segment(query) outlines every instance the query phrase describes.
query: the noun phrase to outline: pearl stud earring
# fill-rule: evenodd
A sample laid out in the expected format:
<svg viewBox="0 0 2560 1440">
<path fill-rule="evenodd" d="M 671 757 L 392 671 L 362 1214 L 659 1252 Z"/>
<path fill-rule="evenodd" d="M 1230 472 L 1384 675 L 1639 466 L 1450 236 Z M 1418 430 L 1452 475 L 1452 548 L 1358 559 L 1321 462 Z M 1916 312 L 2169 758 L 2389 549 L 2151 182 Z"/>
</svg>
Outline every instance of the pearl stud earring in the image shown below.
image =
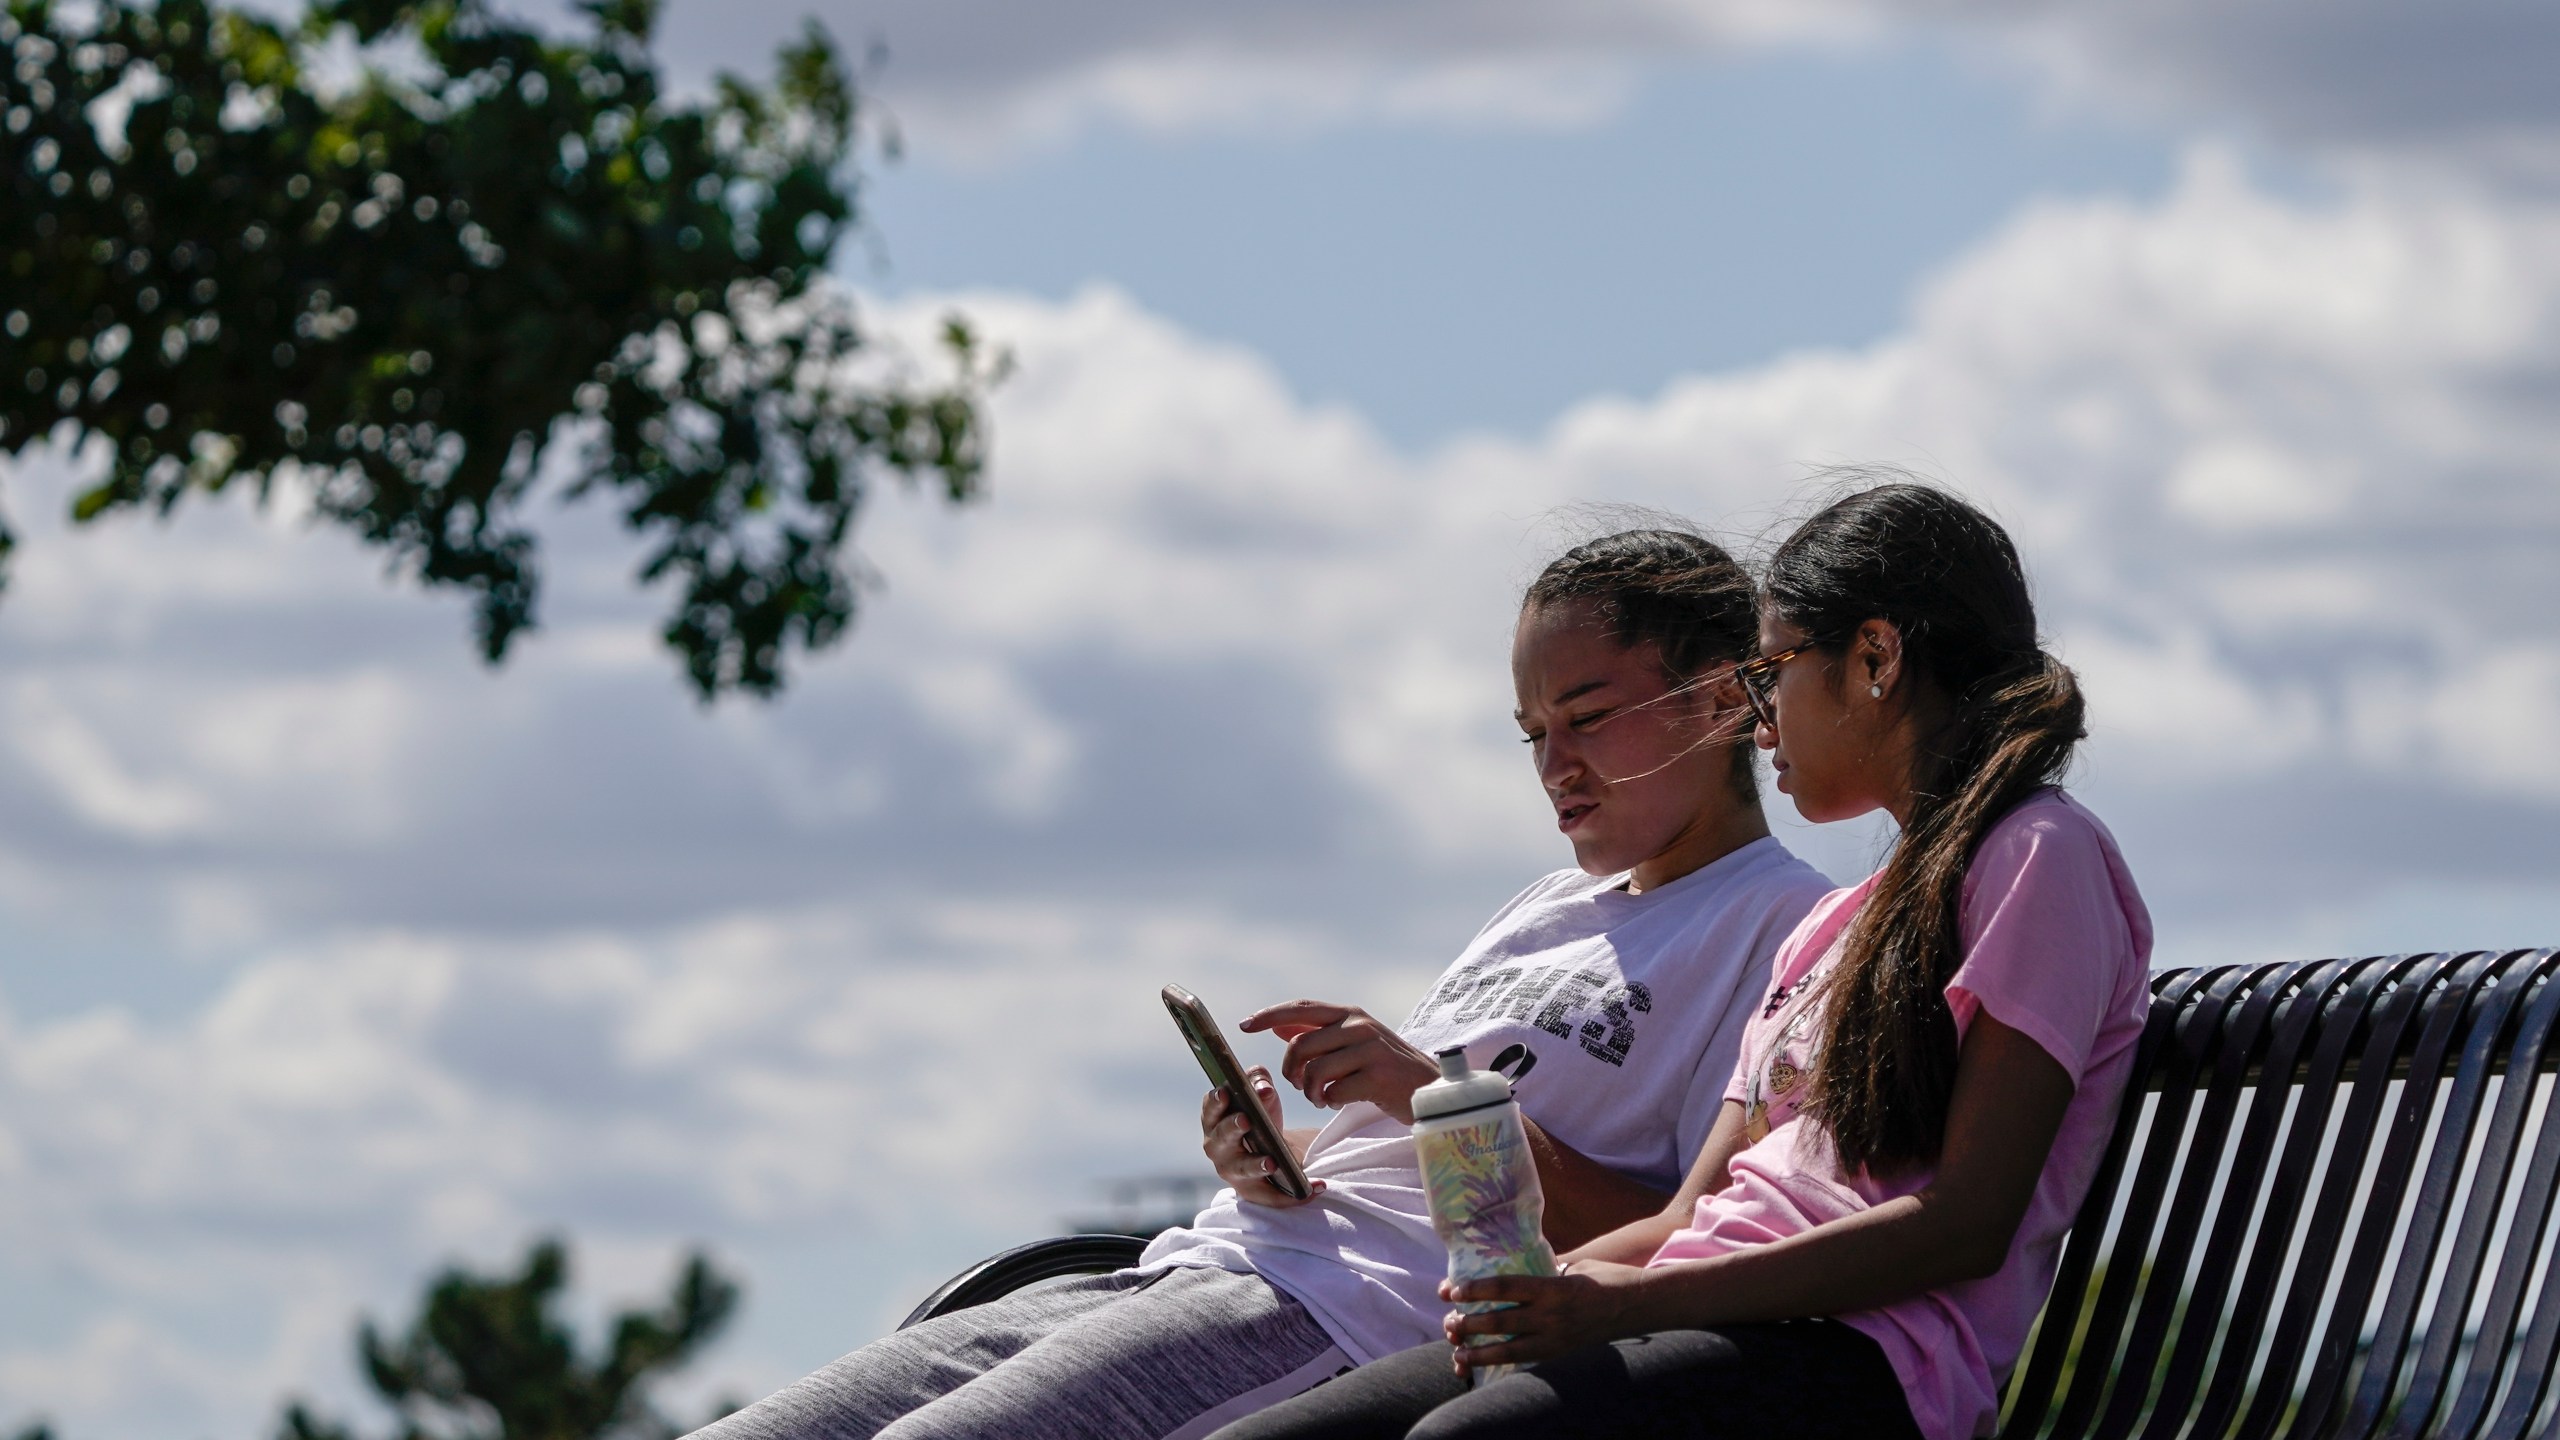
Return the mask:
<svg viewBox="0 0 2560 1440">
<path fill-rule="evenodd" d="M 1880 699 L 1882 695 L 1880 684 L 1871 684 L 1870 689 L 1870 693 L 1871 697 Z"/>
</svg>

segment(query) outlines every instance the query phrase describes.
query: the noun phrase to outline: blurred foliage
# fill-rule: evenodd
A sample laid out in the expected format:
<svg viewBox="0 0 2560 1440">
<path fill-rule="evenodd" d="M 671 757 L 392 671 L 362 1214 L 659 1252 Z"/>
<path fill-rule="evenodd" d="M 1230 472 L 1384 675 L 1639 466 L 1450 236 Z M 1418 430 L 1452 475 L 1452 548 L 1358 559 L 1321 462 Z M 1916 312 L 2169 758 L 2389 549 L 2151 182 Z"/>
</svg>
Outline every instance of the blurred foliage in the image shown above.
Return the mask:
<svg viewBox="0 0 2560 1440">
<path fill-rule="evenodd" d="M 554 1309 L 567 1280 L 568 1261 L 560 1243 L 545 1240 L 531 1250 L 520 1275 L 488 1278 L 450 1269 L 432 1281 L 421 1313 L 399 1340 L 387 1343 L 369 1320 L 359 1329 L 359 1357 L 372 1387 L 403 1418 L 398 1440 L 666 1440 L 697 1427 L 668 1421 L 649 1404 L 646 1392 L 651 1381 L 682 1365 L 719 1332 L 734 1310 L 739 1289 L 698 1254 L 688 1259 L 664 1308 L 623 1313 L 614 1324 L 607 1353 L 592 1361 L 579 1357 L 576 1338 Z M 278 1440 L 354 1440 L 350 1429 L 318 1418 L 297 1401 L 287 1408 Z"/>
<path fill-rule="evenodd" d="M 79 520 L 140 506 L 166 513 L 194 492 L 300 483 L 323 516 L 387 551 L 420 581 L 473 594 L 481 651 L 494 664 L 537 615 L 537 541 L 524 516 L 538 480 L 570 497 L 608 495 L 643 547 L 638 577 L 678 591 L 664 634 L 703 696 L 778 688 L 792 647 L 825 647 L 850 624 L 864 575 L 849 534 L 865 491 L 885 473 L 928 482 L 955 502 L 976 492 L 985 444 L 979 397 L 1001 369 L 956 318 L 945 326 L 952 376 L 924 383 L 878 361 L 823 265 L 854 220 L 862 107 L 847 71 L 816 25 L 784 52 L 769 87 L 724 75 L 700 101 L 667 98 L 647 46 L 658 0 L 583 0 L 591 32 L 575 44 L 522 26 L 476 0 L 319 0 L 297 26 L 199 0 L 5 0 L 0 37 L 0 454 L 51 441 L 103 453 L 104 477 L 75 502 Z"/>
</svg>

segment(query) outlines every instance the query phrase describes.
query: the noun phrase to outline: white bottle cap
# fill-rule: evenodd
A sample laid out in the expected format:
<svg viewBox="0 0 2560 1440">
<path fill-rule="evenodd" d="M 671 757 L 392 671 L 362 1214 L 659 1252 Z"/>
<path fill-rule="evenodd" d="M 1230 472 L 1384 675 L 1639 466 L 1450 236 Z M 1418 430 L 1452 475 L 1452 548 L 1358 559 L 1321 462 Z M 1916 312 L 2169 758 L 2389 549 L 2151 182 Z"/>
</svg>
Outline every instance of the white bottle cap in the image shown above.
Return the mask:
<svg viewBox="0 0 2560 1440">
<path fill-rule="evenodd" d="M 1470 1070 L 1463 1047 L 1451 1047 L 1436 1052 L 1442 1078 L 1417 1088 L 1412 1095 L 1412 1110 L 1417 1120 L 1491 1107 L 1509 1102 L 1513 1098 L 1508 1081 L 1498 1072 Z"/>
</svg>

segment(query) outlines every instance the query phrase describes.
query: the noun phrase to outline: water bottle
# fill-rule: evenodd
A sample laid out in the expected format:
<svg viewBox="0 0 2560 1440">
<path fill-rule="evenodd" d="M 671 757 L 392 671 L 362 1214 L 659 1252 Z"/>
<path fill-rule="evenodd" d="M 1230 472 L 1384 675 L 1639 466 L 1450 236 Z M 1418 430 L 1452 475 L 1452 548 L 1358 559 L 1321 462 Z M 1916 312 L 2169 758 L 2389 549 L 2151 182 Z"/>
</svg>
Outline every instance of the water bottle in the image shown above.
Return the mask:
<svg viewBox="0 0 2560 1440">
<path fill-rule="evenodd" d="M 1502 1275 L 1556 1275 L 1555 1255 L 1542 1234 L 1543 1194 L 1520 1112 L 1503 1075 L 1469 1069 L 1462 1046 L 1436 1051 L 1442 1077 L 1413 1091 L 1413 1137 L 1434 1225 L 1448 1252 L 1448 1278 L 1459 1281 Z M 1516 1365 L 1472 1367 L 1472 1384 L 1483 1385 L 1513 1371 Z M 1467 1302 L 1457 1308 L 1472 1313 L 1510 1307 L 1509 1302 Z M 1508 1336 L 1475 1336 L 1470 1344 L 1492 1344 Z"/>
</svg>

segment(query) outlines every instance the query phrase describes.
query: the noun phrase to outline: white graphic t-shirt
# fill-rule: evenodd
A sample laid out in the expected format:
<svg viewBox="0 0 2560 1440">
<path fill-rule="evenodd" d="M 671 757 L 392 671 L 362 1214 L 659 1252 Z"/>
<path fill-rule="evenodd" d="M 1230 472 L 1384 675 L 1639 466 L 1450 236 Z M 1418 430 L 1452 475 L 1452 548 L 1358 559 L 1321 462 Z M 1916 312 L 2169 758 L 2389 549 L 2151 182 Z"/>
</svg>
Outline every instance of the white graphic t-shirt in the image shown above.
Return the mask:
<svg viewBox="0 0 2560 1440">
<path fill-rule="evenodd" d="M 1831 884 L 1772 838 L 1763 838 L 1654 891 L 1628 894 L 1624 875 L 1595 877 L 1574 869 L 1547 876 L 1501 908 L 1398 1029 L 1403 1038 L 1427 1052 L 1462 1044 L 1473 1067 L 1505 1072 L 1525 1113 L 1556 1140 L 1599 1163 L 1666 1193 L 1675 1190 L 1716 1119 L 1741 1038 L 1777 948 Z M 1303 1304 L 1348 1354 L 1361 1363 L 1439 1338 L 1445 1251 L 1432 1229 L 1409 1127 L 1364 1101 L 1344 1106 L 1314 1139 L 1305 1169 L 1328 1187 L 1314 1204 L 1285 1209 L 1244 1203 L 1225 1190 L 1187 1227 L 1166 1231 L 1149 1245 L 1140 1267 L 1213 1266 L 1262 1276 Z"/>
</svg>

